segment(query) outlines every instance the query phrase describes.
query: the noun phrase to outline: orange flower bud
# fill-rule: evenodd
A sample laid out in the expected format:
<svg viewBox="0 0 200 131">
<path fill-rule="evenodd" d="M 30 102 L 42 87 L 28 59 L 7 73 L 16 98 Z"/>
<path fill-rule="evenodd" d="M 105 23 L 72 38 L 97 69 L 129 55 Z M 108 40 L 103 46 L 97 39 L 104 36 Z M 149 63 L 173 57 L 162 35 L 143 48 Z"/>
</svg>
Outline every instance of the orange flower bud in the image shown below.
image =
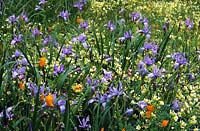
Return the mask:
<svg viewBox="0 0 200 131">
<path fill-rule="evenodd" d="M 126 131 L 123 127 L 122 131 Z"/>
<path fill-rule="evenodd" d="M 154 106 L 153 105 L 149 105 L 145 108 L 147 108 L 147 111 L 153 112 L 154 110 Z"/>
<path fill-rule="evenodd" d="M 101 128 L 101 131 L 104 131 L 104 128 Z"/>
<path fill-rule="evenodd" d="M 153 112 L 149 111 L 148 111 L 144 114 L 146 114 L 146 118 L 150 119 L 149 118 L 151 117 L 151 113 Z"/>
<path fill-rule="evenodd" d="M 81 18 L 77 18 L 77 20 L 76 20 L 79 25 L 82 21 L 83 23 L 83 19 Z"/>
<path fill-rule="evenodd" d="M 44 101 L 44 97 L 45 97 L 43 92 L 40 96 L 40 100 L 43 101 Z"/>
<path fill-rule="evenodd" d="M 54 106 L 53 102 L 54 104 L 54 96 L 52 94 L 48 94 L 50 95 L 46 96 L 45 101 L 46 99 L 46 105 L 49 107 L 53 107 Z"/>
<path fill-rule="evenodd" d="M 23 90 L 24 85 L 22 81 L 20 81 L 18 85 L 19 89 L 22 90 Z"/>
<path fill-rule="evenodd" d="M 39 65 L 42 69 L 45 65 L 46 63 L 46 58 L 45 57 L 41 57 L 40 60 Z"/>
<path fill-rule="evenodd" d="M 163 120 L 161 124 L 162 127 L 166 127 L 168 125 L 169 121 L 170 120 Z"/>
</svg>

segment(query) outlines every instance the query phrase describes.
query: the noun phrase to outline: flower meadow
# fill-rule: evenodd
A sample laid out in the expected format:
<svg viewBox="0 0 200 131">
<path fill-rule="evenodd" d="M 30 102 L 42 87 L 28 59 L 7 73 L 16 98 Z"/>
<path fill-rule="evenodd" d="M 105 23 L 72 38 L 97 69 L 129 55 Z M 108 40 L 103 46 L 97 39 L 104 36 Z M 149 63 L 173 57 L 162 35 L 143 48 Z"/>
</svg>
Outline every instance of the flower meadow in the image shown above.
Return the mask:
<svg viewBox="0 0 200 131">
<path fill-rule="evenodd" d="M 43 130 L 46 131 L 50 130 L 81 131 L 172 131 L 198 131 L 200 127 L 200 11 L 200 2 L 197 0 L 154 0 L 52 0 L 2 0 L 0 10 L 0 130 L 31 131 Z"/>
</svg>

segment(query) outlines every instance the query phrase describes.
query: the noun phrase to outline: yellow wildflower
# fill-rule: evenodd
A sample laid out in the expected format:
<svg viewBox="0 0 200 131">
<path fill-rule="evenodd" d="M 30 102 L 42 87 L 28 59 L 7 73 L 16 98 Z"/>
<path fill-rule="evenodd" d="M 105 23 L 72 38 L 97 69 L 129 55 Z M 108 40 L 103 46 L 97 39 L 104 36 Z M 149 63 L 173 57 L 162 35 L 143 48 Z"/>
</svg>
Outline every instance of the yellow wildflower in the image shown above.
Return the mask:
<svg viewBox="0 0 200 131">
<path fill-rule="evenodd" d="M 73 92 L 81 92 L 83 88 L 84 87 L 80 84 L 78 84 L 74 86 L 71 88 L 75 91 Z"/>
</svg>

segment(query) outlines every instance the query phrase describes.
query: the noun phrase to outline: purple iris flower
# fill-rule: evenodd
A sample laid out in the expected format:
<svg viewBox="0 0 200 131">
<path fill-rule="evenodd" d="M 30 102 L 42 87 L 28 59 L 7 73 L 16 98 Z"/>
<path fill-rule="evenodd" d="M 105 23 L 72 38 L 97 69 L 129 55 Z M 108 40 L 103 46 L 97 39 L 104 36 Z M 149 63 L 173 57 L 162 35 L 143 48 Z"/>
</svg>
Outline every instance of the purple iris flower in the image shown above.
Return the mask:
<svg viewBox="0 0 200 131">
<path fill-rule="evenodd" d="M 163 26 L 162 28 L 165 33 L 169 27 L 169 22 L 166 22 Z"/>
<path fill-rule="evenodd" d="M 55 48 L 56 47 L 57 48 L 59 44 L 58 43 L 55 39 L 53 42 Z"/>
<path fill-rule="evenodd" d="M 125 114 L 128 114 L 126 115 L 131 116 L 133 114 L 133 110 L 134 109 L 130 108 L 126 110 Z"/>
<path fill-rule="evenodd" d="M 86 35 L 82 33 L 82 34 L 79 35 L 77 39 L 78 39 L 78 41 L 82 43 L 86 42 L 87 38 L 87 36 Z"/>
<path fill-rule="evenodd" d="M 139 70 L 138 71 L 140 75 L 145 75 L 147 73 L 147 69 L 145 67 L 145 63 L 141 61 L 140 61 L 138 65 Z"/>
<path fill-rule="evenodd" d="M 84 4 L 86 4 L 86 0 L 80 0 L 78 1 Z"/>
<path fill-rule="evenodd" d="M 79 30 L 81 28 L 88 29 L 88 25 L 89 25 L 87 21 L 83 21 L 85 22 L 81 22 L 79 26 Z"/>
<path fill-rule="evenodd" d="M 20 33 L 19 35 L 14 37 L 15 38 L 11 41 L 11 45 L 16 45 L 14 44 L 18 43 L 22 41 L 22 35 Z"/>
<path fill-rule="evenodd" d="M 100 98 L 100 100 L 99 100 L 102 105 L 102 106 L 105 110 L 107 102 L 109 102 L 111 98 L 108 94 L 103 94 Z"/>
<path fill-rule="evenodd" d="M 86 35 L 82 33 L 83 34 L 80 34 L 77 38 L 77 39 L 81 44 L 82 42 L 82 44 L 84 48 L 89 48 L 90 46 L 86 43 L 87 39 L 87 36 Z"/>
<path fill-rule="evenodd" d="M 163 73 L 162 75 L 163 70 L 156 67 L 158 66 L 154 65 L 153 68 L 153 72 L 148 74 L 148 78 L 154 78 L 163 77 Z"/>
<path fill-rule="evenodd" d="M 112 58 L 108 55 L 107 54 L 103 54 L 103 59 L 107 61 L 108 62 L 114 61 L 113 60 L 113 58 Z"/>
<path fill-rule="evenodd" d="M 148 66 L 149 66 L 155 63 L 155 58 L 152 58 L 148 56 L 146 56 L 143 58 L 143 62 Z"/>
<path fill-rule="evenodd" d="M 145 35 L 148 40 L 150 39 L 151 28 L 148 23 L 148 19 L 146 18 L 142 19 L 140 19 L 140 21 L 144 26 L 144 28 L 139 30 L 138 29 L 138 33 L 141 33 Z"/>
<path fill-rule="evenodd" d="M 43 5 L 48 1 L 44 0 L 38 0 L 40 1 L 39 4 L 39 5 Z"/>
<path fill-rule="evenodd" d="M 79 35 L 80 36 L 75 37 L 71 40 L 73 44 L 74 43 L 78 41 L 81 43 L 82 43 L 82 44 L 84 48 L 88 48 L 91 46 L 87 45 L 86 40 L 87 42 L 87 36 L 83 33 Z"/>
<path fill-rule="evenodd" d="M 75 38 L 72 38 L 71 42 L 74 43 L 76 43 L 78 41 L 77 37 L 73 37 Z"/>
<path fill-rule="evenodd" d="M 22 67 L 17 70 L 18 74 L 25 74 L 26 70 L 26 67 Z"/>
<path fill-rule="evenodd" d="M 41 51 L 43 53 L 47 53 L 48 52 L 47 48 L 42 48 Z"/>
<path fill-rule="evenodd" d="M 8 119 L 10 119 L 15 115 L 10 112 L 12 111 L 14 107 L 8 107 L 5 112 L 6 112 L 6 118 Z M 4 112 L 3 110 L 0 114 L 0 118 L 3 118 L 4 116 Z"/>
<path fill-rule="evenodd" d="M 106 103 L 110 101 L 110 99 L 107 94 L 100 95 L 98 91 L 94 98 L 90 99 L 88 102 L 88 104 L 91 104 L 95 102 L 100 102 L 105 110 L 106 104 Z"/>
<path fill-rule="evenodd" d="M 135 22 L 141 19 L 142 19 L 142 17 L 140 13 L 141 12 L 135 12 L 137 13 L 133 13 L 128 16 L 133 20 L 131 21 L 134 21 Z"/>
<path fill-rule="evenodd" d="M 176 100 L 175 99 L 172 103 L 172 109 L 176 112 L 180 111 L 180 103 Z"/>
<path fill-rule="evenodd" d="M 12 74 L 12 78 L 15 78 L 13 79 L 17 78 L 18 75 L 17 71 L 13 71 Z"/>
<path fill-rule="evenodd" d="M 24 57 L 23 57 L 20 62 L 20 64 L 22 64 L 24 66 L 28 65 L 28 62 L 26 58 Z"/>
<path fill-rule="evenodd" d="M 65 108 L 66 100 L 59 100 L 58 103 L 58 105 L 62 114 L 63 113 L 65 112 Z"/>
<path fill-rule="evenodd" d="M 9 24 L 16 22 L 18 22 L 19 17 L 17 17 L 14 15 L 13 15 L 9 17 L 8 20 Z"/>
<path fill-rule="evenodd" d="M 155 42 L 147 43 L 145 41 L 143 48 L 142 46 L 141 51 L 147 50 L 147 51 L 151 50 L 153 54 L 153 56 L 156 56 L 157 55 L 157 51 L 159 47 L 158 46 Z"/>
<path fill-rule="evenodd" d="M 95 92 L 95 88 L 99 82 L 99 80 L 95 80 L 93 81 L 91 77 L 88 77 L 87 80 L 86 84 L 90 86 L 91 86 L 91 92 L 94 93 Z"/>
<path fill-rule="evenodd" d="M 51 42 L 52 42 L 52 38 L 50 34 L 47 38 L 44 38 L 43 43 L 45 45 L 46 45 Z"/>
<path fill-rule="evenodd" d="M 74 70 L 75 72 L 79 73 L 83 70 L 79 67 L 76 67 Z"/>
<path fill-rule="evenodd" d="M 149 23 L 144 23 L 144 28 L 141 30 L 142 29 L 138 30 L 138 33 L 141 33 L 145 35 L 148 40 L 150 39 L 151 27 L 147 24 Z"/>
<path fill-rule="evenodd" d="M 123 37 L 120 38 L 120 41 L 123 42 L 126 40 L 131 39 L 132 35 L 132 31 L 128 30 L 130 31 L 127 31 L 125 32 Z"/>
<path fill-rule="evenodd" d="M 188 76 L 189 78 L 189 80 L 194 80 L 195 78 L 195 76 L 194 75 L 190 73 Z"/>
<path fill-rule="evenodd" d="M 149 20 L 146 18 L 142 19 L 141 21 L 144 26 L 148 26 Z"/>
<path fill-rule="evenodd" d="M 116 26 L 112 23 L 111 22 L 110 20 L 109 20 L 106 26 L 110 29 L 111 32 L 115 30 L 116 28 Z"/>
<path fill-rule="evenodd" d="M 145 42 L 143 47 L 142 48 L 141 47 L 142 51 L 146 49 L 147 50 L 151 50 L 152 49 L 154 45 L 151 43 L 147 43 Z"/>
<path fill-rule="evenodd" d="M 88 76 L 87 81 L 86 83 L 91 86 L 96 86 L 99 82 L 99 80 L 94 80 L 94 82 L 90 76 L 89 78 Z"/>
<path fill-rule="evenodd" d="M 188 64 L 188 62 L 186 58 L 185 53 L 175 52 L 177 53 L 172 54 L 171 56 L 174 61 L 175 61 L 174 68 L 176 69 L 182 65 L 187 64 Z"/>
<path fill-rule="evenodd" d="M 198 61 L 200 61 L 200 54 L 198 57 Z"/>
<path fill-rule="evenodd" d="M 77 8 L 81 11 L 82 10 L 84 5 L 86 4 L 86 0 L 79 0 L 79 1 L 74 3 L 73 6 L 73 7 Z"/>
<path fill-rule="evenodd" d="M 112 80 L 112 72 L 109 72 L 104 69 L 103 68 L 104 75 L 101 81 L 103 83 L 105 83 L 109 81 L 107 80 Z"/>
<path fill-rule="evenodd" d="M 189 18 L 187 18 L 184 22 L 184 23 L 191 31 L 193 28 L 193 23 L 191 19 Z"/>
<path fill-rule="evenodd" d="M 23 13 L 22 12 L 21 17 L 25 22 L 28 22 L 28 19 L 25 13 Z"/>
<path fill-rule="evenodd" d="M 78 120 L 80 124 L 79 127 L 85 129 L 91 128 L 91 125 L 89 123 L 90 119 L 89 121 L 89 116 L 87 116 L 87 117 L 82 119 L 81 121 L 78 115 Z"/>
<path fill-rule="evenodd" d="M 82 2 L 75 2 L 73 5 L 73 7 L 75 7 L 79 9 L 80 10 L 82 10 L 84 5 Z"/>
<path fill-rule="evenodd" d="M 62 47 L 62 49 L 61 60 L 66 54 L 68 56 L 73 54 L 72 49 L 72 45 L 69 45 L 69 47 L 67 49 L 66 46 Z"/>
<path fill-rule="evenodd" d="M 122 83 L 120 80 L 118 88 L 114 87 L 111 83 L 111 86 L 109 88 L 109 92 L 108 97 L 119 96 L 119 95 L 124 94 L 123 87 L 122 88 Z"/>
<path fill-rule="evenodd" d="M 88 102 L 88 104 L 91 104 L 95 102 L 100 102 L 104 110 L 106 107 L 107 102 L 109 102 L 113 96 L 114 97 L 118 96 L 125 93 L 123 92 L 122 88 L 122 84 L 120 81 L 119 86 L 118 88 L 117 88 L 112 85 L 109 87 L 109 92 L 107 93 L 102 94 L 104 95 L 99 94 L 98 90 L 94 98 L 90 99 Z"/>
<path fill-rule="evenodd" d="M 41 35 L 43 33 L 39 31 L 37 27 L 36 29 L 33 29 L 32 32 L 32 36 L 34 37 L 38 35 Z"/>
<path fill-rule="evenodd" d="M 144 109 L 147 105 L 147 103 L 143 101 L 139 101 L 138 104 L 138 106 L 142 109 Z"/>
<path fill-rule="evenodd" d="M 63 72 L 64 72 L 64 65 L 62 63 L 60 66 L 54 65 L 54 70 L 53 74 L 54 76 L 59 74 Z"/>
<path fill-rule="evenodd" d="M 17 58 L 21 56 L 22 54 L 20 51 L 16 50 L 14 54 L 13 56 L 12 54 L 12 58 Z"/>
<path fill-rule="evenodd" d="M 35 10 L 38 11 L 42 10 L 41 6 L 36 5 Z"/>
<path fill-rule="evenodd" d="M 128 30 L 130 31 L 126 31 L 124 34 L 125 39 L 131 39 L 132 35 L 132 31 Z"/>
<path fill-rule="evenodd" d="M 31 82 L 28 82 L 28 88 L 30 89 L 32 97 L 33 96 L 35 96 L 37 94 L 38 90 L 38 86 L 35 84 Z"/>
<path fill-rule="evenodd" d="M 89 77 L 87 78 L 87 82 L 85 82 L 89 85 L 92 85 L 93 84 L 92 79 L 93 78 Z"/>
<path fill-rule="evenodd" d="M 19 78 L 19 79 L 24 81 L 25 79 L 26 67 L 22 67 L 18 69 L 14 69 L 12 72 L 12 76 L 14 79 Z"/>
<path fill-rule="evenodd" d="M 58 16 L 62 17 L 65 21 L 67 20 L 70 14 L 68 11 L 64 11 L 60 12 Z"/>
</svg>

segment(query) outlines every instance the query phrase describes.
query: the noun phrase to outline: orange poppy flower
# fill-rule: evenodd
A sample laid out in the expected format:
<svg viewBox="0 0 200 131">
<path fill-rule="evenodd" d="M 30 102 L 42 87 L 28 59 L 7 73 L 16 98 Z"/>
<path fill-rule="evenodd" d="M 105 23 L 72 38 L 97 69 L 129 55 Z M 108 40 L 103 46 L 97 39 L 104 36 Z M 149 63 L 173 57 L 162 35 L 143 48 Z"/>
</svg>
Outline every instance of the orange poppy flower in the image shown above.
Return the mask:
<svg viewBox="0 0 200 131">
<path fill-rule="evenodd" d="M 101 131 L 104 131 L 104 128 L 101 128 Z"/>
<path fill-rule="evenodd" d="M 79 25 L 82 21 L 83 23 L 83 19 L 81 18 L 77 18 L 77 20 L 76 20 Z"/>
<path fill-rule="evenodd" d="M 151 116 L 152 111 L 151 113 L 151 111 L 146 111 L 145 115 L 146 113 L 146 118 L 148 118 L 148 120 Z"/>
<path fill-rule="evenodd" d="M 22 81 L 20 81 L 18 85 L 19 89 L 22 90 L 23 90 L 24 85 Z"/>
<path fill-rule="evenodd" d="M 45 57 L 41 57 L 40 60 L 39 65 L 42 69 L 45 65 L 46 63 L 46 58 Z"/>
<path fill-rule="evenodd" d="M 126 131 L 123 127 L 122 131 Z"/>
<path fill-rule="evenodd" d="M 154 106 L 153 105 L 149 105 L 145 108 L 147 108 L 147 111 L 153 112 L 154 110 Z"/>
<path fill-rule="evenodd" d="M 168 125 L 169 121 L 170 120 L 163 120 L 161 124 L 162 127 L 166 127 Z"/>
<path fill-rule="evenodd" d="M 54 96 L 51 94 L 49 94 L 49 95 L 45 97 L 46 105 L 49 107 L 53 107 L 54 106 L 53 102 L 54 104 Z"/>
</svg>

